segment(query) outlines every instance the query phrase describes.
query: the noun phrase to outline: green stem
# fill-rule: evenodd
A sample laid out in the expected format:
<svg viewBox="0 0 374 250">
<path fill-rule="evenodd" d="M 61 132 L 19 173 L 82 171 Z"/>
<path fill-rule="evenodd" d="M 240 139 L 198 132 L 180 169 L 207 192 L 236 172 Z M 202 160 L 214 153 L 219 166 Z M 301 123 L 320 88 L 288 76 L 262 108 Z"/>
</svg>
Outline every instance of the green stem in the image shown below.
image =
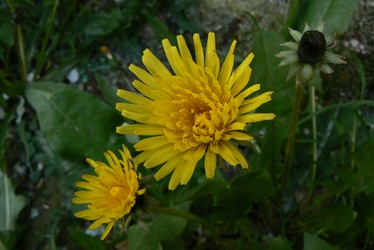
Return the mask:
<svg viewBox="0 0 374 250">
<path fill-rule="evenodd" d="M 359 69 L 360 75 L 361 84 L 360 88 L 359 99 L 360 101 L 364 99 L 364 93 L 366 86 L 366 80 L 364 67 L 362 63 L 356 55 L 354 58 Z M 357 117 L 359 113 L 355 113 L 353 117 L 352 140 L 351 152 L 352 154 L 355 153 L 356 149 L 356 145 L 357 127 Z M 355 162 L 353 158 L 352 157 L 351 164 L 351 169 L 355 168 L 354 167 Z"/>
<path fill-rule="evenodd" d="M 296 82 L 295 95 L 293 108 L 289 131 L 288 140 L 286 148 L 285 159 L 283 174 L 283 179 L 281 189 L 282 195 L 283 195 L 286 189 L 288 181 L 288 179 L 291 169 L 291 165 L 293 154 L 295 138 L 297 125 L 300 111 L 302 97 L 303 89 L 303 84 L 297 77 Z"/>
<path fill-rule="evenodd" d="M 308 192 L 305 204 L 308 204 L 311 198 L 314 189 L 315 181 L 317 166 L 317 130 L 316 117 L 315 112 L 316 112 L 315 91 L 315 87 L 311 85 L 311 92 L 310 96 L 311 106 L 311 113 L 315 115 L 312 116 L 312 125 L 313 145 L 313 157 L 311 175 L 311 183 Z"/>
<path fill-rule="evenodd" d="M 279 227 L 273 211 L 272 206 L 269 199 L 267 198 L 265 198 L 260 201 L 259 200 L 259 205 L 264 216 L 265 220 L 272 230 L 277 233 L 279 232 Z"/>
<path fill-rule="evenodd" d="M 15 8 L 12 2 L 13 1 L 7 0 L 7 4 L 11 12 L 14 12 L 15 10 Z"/>
<path fill-rule="evenodd" d="M 20 66 L 20 68 L 21 82 L 25 84 L 27 80 L 27 70 L 25 53 L 24 48 L 24 41 L 21 24 L 17 24 L 16 27 L 16 37 L 18 49 L 17 50 L 18 53 L 17 53 Z"/>
<path fill-rule="evenodd" d="M 282 31 L 282 33 L 283 37 L 288 38 L 290 37 L 289 30 L 288 32 L 288 27 L 294 28 L 295 23 L 296 25 L 297 17 L 299 12 L 300 6 L 300 0 L 291 0 L 290 3 L 287 18 L 284 28 Z"/>
<path fill-rule="evenodd" d="M 22 83 L 26 83 L 27 79 L 27 70 L 25 53 L 24 48 L 24 42 L 22 28 L 21 24 L 16 24 L 16 26 L 15 39 L 17 43 L 16 52 L 17 50 L 17 55 L 20 67 L 20 71 L 21 81 Z M 7 3 L 8 7 L 12 13 L 15 11 L 15 8 L 12 2 L 13 1 L 7 0 Z M 8 65 L 8 60 L 6 60 L 5 66 L 7 69 Z"/>
<path fill-rule="evenodd" d="M 216 229 L 207 221 L 197 216 L 190 213 L 175 209 L 167 207 L 161 207 L 149 205 L 150 206 L 146 206 L 145 209 L 147 212 L 151 212 L 162 213 L 171 215 L 183 218 L 190 221 L 193 221 L 204 226 L 210 230 L 214 233 L 216 232 Z"/>
<path fill-rule="evenodd" d="M 35 70 L 34 79 L 39 77 L 40 72 L 44 64 L 45 60 L 45 58 L 44 58 L 47 45 L 49 38 L 53 25 L 54 19 L 57 9 L 59 2 L 59 0 L 56 0 L 52 10 L 51 14 L 47 27 L 45 36 L 43 41 L 42 48 L 39 54 L 36 68 Z"/>
</svg>

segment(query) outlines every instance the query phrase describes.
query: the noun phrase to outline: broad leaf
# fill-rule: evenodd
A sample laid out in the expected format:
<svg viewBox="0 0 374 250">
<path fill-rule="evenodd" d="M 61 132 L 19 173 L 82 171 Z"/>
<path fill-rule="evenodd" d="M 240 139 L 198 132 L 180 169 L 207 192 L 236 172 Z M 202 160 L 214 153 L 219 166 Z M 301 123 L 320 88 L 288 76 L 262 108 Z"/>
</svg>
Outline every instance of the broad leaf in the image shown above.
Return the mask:
<svg viewBox="0 0 374 250">
<path fill-rule="evenodd" d="M 100 240 L 101 239 L 85 234 L 81 229 L 77 229 L 72 227 L 69 227 L 68 230 L 70 234 L 75 240 L 82 248 L 83 249 L 90 249 L 103 250 L 107 249 L 105 242 Z"/>
<path fill-rule="evenodd" d="M 352 188 L 353 195 L 362 192 L 364 192 L 367 194 L 374 192 L 374 170 L 373 166 L 374 158 L 374 139 L 371 137 L 364 145 L 360 150 L 356 152 L 352 155 L 352 159 L 354 160 L 357 165 L 359 170 L 355 177 L 355 184 Z"/>
<path fill-rule="evenodd" d="M 317 250 L 315 249 L 322 250 L 333 250 L 338 248 L 336 248 L 332 247 L 329 243 L 321 239 L 316 235 L 311 234 L 307 233 L 304 233 L 304 246 L 303 250 Z"/>
<path fill-rule="evenodd" d="M 0 234 L 0 249 L 5 249 L 3 250 L 10 249 L 14 249 L 14 247 L 16 243 L 16 238 L 17 234 L 16 231 L 11 230 L 7 230 L 5 231 L 1 231 Z"/>
<path fill-rule="evenodd" d="M 264 137 L 258 140 L 262 144 L 262 148 L 266 148 L 266 151 L 262 151 L 260 161 L 255 165 L 266 167 L 269 171 L 271 175 L 275 172 L 275 169 L 280 168 L 282 164 L 279 151 L 283 150 L 283 144 L 287 136 L 287 130 L 289 126 L 290 116 L 293 100 L 295 83 L 291 80 L 286 82 L 288 67 L 279 67 L 280 59 L 275 56 L 282 48 L 278 45 L 286 41 L 281 35 L 277 33 L 269 31 L 263 31 L 257 33 L 253 40 L 251 48 L 255 56 L 251 66 L 253 68 L 250 84 L 261 83 L 261 92 L 270 91 L 275 91 L 272 95 L 272 100 L 259 108 L 257 112 L 269 112 L 273 113 L 277 116 L 271 121 L 254 124 L 249 131 L 257 132 L 264 131 Z"/>
<path fill-rule="evenodd" d="M 10 180 L 7 175 L 0 171 L 0 222 L 1 220 L 0 227 L 0 232 L 8 230 L 14 230 L 17 217 L 19 213 L 26 203 L 25 197 L 17 195 L 15 193 Z"/>
<path fill-rule="evenodd" d="M 315 216 L 319 218 L 319 219 L 323 221 L 324 226 L 323 227 L 324 230 L 336 233 L 342 232 L 346 230 L 351 226 L 357 215 L 357 213 L 350 208 L 342 204 L 336 203 L 337 204 L 332 204 L 321 212 L 321 213 Z"/>
<path fill-rule="evenodd" d="M 264 239 L 265 241 L 269 247 L 269 249 L 286 250 L 292 250 L 291 245 L 289 241 L 285 239 L 280 236 L 276 236 L 278 237 L 265 237 Z"/>
<path fill-rule="evenodd" d="M 305 1 L 305 4 L 301 6 L 299 16 L 299 25 L 298 30 L 302 31 L 306 22 L 313 28 L 317 26 L 323 21 L 325 25 L 324 33 L 329 34 L 336 33 L 340 35 L 346 31 L 348 27 L 359 0 L 314 0 L 312 1 Z"/>
<path fill-rule="evenodd" d="M 176 44 L 176 40 L 175 36 L 171 34 L 168 28 L 161 20 L 156 17 L 151 15 L 152 14 L 146 14 L 147 21 L 150 26 L 154 32 L 158 40 L 162 41 L 160 40 L 167 38 L 172 44 Z"/>
<path fill-rule="evenodd" d="M 89 23 L 87 25 L 84 31 L 86 34 L 93 35 L 106 35 L 110 33 L 119 27 L 120 23 L 117 20 L 115 16 L 110 14 L 104 13 L 100 13 L 96 14 L 92 14 L 90 17 Z"/>
<path fill-rule="evenodd" d="M 355 219 L 357 215 L 357 213 L 349 207 L 339 203 L 334 203 L 318 212 L 304 214 L 304 218 L 302 223 L 306 224 L 311 232 L 325 232 L 340 233 L 345 231 L 351 226 Z"/>
<path fill-rule="evenodd" d="M 121 147 L 117 142 L 118 136 L 115 132 L 116 127 L 122 123 L 121 118 L 117 111 L 99 99 L 87 93 L 70 88 L 63 84 L 58 84 L 50 82 L 35 82 L 27 86 L 26 93 L 26 97 L 37 113 L 41 129 L 52 149 L 64 159 L 72 161 L 78 161 L 88 156 L 94 159 L 103 159 L 103 153 L 108 149 L 116 151 Z"/>
<path fill-rule="evenodd" d="M 157 250 L 162 249 L 161 241 L 170 241 L 182 233 L 187 223 L 186 219 L 180 217 L 164 214 L 158 214 L 156 218 L 145 226 L 149 227 L 146 229 L 137 224 L 130 227 L 129 230 L 129 250 Z M 179 209 L 184 210 L 188 208 L 185 206 Z"/>
<path fill-rule="evenodd" d="M 217 209 L 227 216 L 238 218 L 244 216 L 245 211 L 251 206 L 254 202 L 275 194 L 276 190 L 270 178 L 269 174 L 267 170 L 263 168 L 250 173 L 239 176 L 233 180 L 229 188 L 224 188 L 219 191 L 216 196 L 216 203 Z"/>
<path fill-rule="evenodd" d="M 3 44 L 9 47 L 10 45 L 11 47 L 14 43 L 14 24 L 9 20 L 5 18 L 1 17 L 0 18 L 0 44 Z"/>
</svg>

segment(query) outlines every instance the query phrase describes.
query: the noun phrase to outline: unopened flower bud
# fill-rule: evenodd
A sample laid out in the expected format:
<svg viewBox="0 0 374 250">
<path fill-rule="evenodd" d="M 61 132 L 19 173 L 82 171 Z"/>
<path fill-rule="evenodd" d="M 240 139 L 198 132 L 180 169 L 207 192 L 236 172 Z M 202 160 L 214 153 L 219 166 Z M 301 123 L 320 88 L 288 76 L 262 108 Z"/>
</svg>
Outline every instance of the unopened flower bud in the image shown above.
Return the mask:
<svg viewBox="0 0 374 250">
<path fill-rule="evenodd" d="M 298 55 L 301 62 L 313 65 L 320 61 L 324 56 L 326 51 L 327 45 L 326 40 L 324 34 L 316 30 L 309 30 L 304 33 L 301 38 L 297 52 L 298 52 Z"/>
</svg>

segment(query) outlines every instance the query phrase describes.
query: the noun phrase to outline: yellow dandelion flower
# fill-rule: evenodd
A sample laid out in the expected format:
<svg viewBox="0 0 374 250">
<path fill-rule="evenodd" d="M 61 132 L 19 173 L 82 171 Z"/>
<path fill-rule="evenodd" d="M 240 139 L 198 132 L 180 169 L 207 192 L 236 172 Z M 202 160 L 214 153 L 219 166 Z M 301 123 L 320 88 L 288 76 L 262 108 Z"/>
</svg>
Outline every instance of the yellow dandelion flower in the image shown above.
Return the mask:
<svg viewBox="0 0 374 250">
<path fill-rule="evenodd" d="M 131 209 L 135 204 L 137 196 L 145 193 L 145 188 L 140 189 L 139 179 L 142 175 L 137 173 L 137 165 L 132 159 L 129 150 L 123 146 L 123 151 L 119 150 L 123 160 L 118 159 L 114 153 L 109 150 L 103 154 L 110 165 L 87 158 L 87 162 L 94 168 L 98 176 L 85 174 L 81 177 L 87 182 L 81 181 L 76 183 L 77 187 L 88 189 L 85 191 L 79 191 L 75 192 L 76 197 L 71 201 L 76 204 L 88 204 L 88 209 L 75 213 L 75 217 L 96 221 L 90 225 L 89 229 L 95 229 L 104 224 L 108 224 L 101 238 L 102 240 L 108 235 L 116 220 L 120 219 L 129 214 Z"/>
<path fill-rule="evenodd" d="M 119 89 L 116 94 L 130 103 L 117 103 L 116 108 L 125 117 L 133 120 L 138 123 L 116 127 L 119 134 L 133 134 L 151 136 L 138 142 L 134 146 L 137 151 L 142 151 L 134 160 L 148 168 L 163 165 L 154 177 L 158 180 L 173 172 L 169 184 L 169 189 L 173 190 L 180 184 L 187 184 L 191 177 L 198 162 L 205 156 L 204 164 L 207 178 L 213 178 L 216 168 L 217 156 L 221 157 L 229 164 L 235 166 L 240 164 L 242 168 L 248 168 L 248 163 L 236 145 L 235 141 L 247 141 L 254 139 L 244 130 L 248 124 L 265 120 L 272 120 L 276 116 L 271 113 L 252 113 L 256 108 L 271 100 L 271 92 L 267 92 L 248 99 L 247 97 L 260 89 L 260 83 L 246 88 L 251 75 L 250 63 L 254 57 L 253 53 L 249 54 L 233 72 L 235 40 L 234 40 L 222 65 L 216 51 L 215 35 L 210 31 L 204 56 L 202 43 L 198 34 L 194 34 L 193 38 L 196 62 L 193 58 L 182 35 L 177 36 L 179 50 L 166 39 L 161 41 L 166 55 L 174 74 L 147 48 L 143 53 L 142 60 L 148 72 L 135 65 L 130 65 L 129 69 L 138 77 L 132 84 L 142 95 Z"/>
</svg>

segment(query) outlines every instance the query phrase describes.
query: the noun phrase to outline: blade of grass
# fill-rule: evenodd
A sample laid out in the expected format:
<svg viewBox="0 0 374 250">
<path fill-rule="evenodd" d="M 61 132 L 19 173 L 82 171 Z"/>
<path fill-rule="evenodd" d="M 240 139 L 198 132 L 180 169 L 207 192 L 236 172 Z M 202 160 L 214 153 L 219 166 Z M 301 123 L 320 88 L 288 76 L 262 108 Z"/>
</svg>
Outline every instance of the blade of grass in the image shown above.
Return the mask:
<svg viewBox="0 0 374 250">
<path fill-rule="evenodd" d="M 317 116 L 323 113 L 332 109 L 343 107 L 349 107 L 351 106 L 353 108 L 359 106 L 367 105 L 368 106 L 374 106 L 374 101 L 368 100 L 360 100 L 356 101 L 353 101 L 344 103 L 334 104 L 323 108 L 318 110 L 315 114 L 310 114 L 306 116 L 299 120 L 298 124 L 299 126 L 304 123 L 310 120 L 314 115 Z"/>
<path fill-rule="evenodd" d="M 36 69 L 35 68 L 34 80 L 38 78 L 39 78 L 40 71 L 42 70 L 45 60 L 45 54 L 47 45 L 49 38 L 53 25 L 54 18 L 56 13 L 59 2 L 59 0 L 56 0 L 54 6 L 53 6 L 49 21 L 47 27 L 41 50 L 38 57 Z"/>
</svg>

